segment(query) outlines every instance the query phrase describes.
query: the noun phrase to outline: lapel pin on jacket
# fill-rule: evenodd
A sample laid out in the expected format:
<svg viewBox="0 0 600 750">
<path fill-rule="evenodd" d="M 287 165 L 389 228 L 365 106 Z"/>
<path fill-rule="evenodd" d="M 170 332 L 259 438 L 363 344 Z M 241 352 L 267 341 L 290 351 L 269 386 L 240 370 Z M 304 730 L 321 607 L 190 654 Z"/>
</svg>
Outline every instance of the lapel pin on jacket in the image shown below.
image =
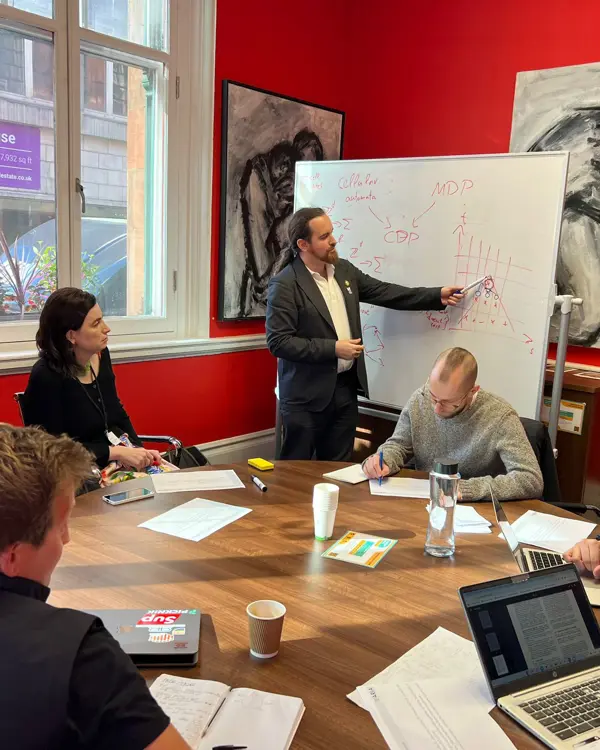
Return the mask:
<svg viewBox="0 0 600 750">
<path fill-rule="evenodd" d="M 349 294 L 352 294 L 352 291 L 350 283 L 348 280 L 345 280 L 345 283 L 346 289 Z"/>
</svg>

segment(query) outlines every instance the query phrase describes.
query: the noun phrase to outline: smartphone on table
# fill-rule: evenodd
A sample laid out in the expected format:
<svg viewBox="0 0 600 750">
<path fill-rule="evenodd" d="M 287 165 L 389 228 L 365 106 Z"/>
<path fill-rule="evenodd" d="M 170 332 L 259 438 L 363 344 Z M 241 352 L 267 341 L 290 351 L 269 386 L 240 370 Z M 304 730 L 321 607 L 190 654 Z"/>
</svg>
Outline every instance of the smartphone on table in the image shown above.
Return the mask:
<svg viewBox="0 0 600 750">
<path fill-rule="evenodd" d="M 103 496 L 104 501 L 111 505 L 119 505 L 153 497 L 155 493 L 147 488 L 138 488 L 130 490 L 123 490 L 112 492 Z"/>
</svg>

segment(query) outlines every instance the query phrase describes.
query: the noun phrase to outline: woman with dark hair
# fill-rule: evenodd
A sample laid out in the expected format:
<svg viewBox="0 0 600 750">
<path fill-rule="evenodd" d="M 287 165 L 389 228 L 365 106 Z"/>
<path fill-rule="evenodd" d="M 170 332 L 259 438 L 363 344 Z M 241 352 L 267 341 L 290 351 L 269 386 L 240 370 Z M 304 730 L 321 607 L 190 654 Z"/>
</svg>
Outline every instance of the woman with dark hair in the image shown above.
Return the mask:
<svg viewBox="0 0 600 750">
<path fill-rule="evenodd" d="M 54 291 L 47 300 L 41 313 L 36 343 L 41 356 L 32 369 L 22 404 L 25 425 L 41 426 L 49 433 L 56 435 L 66 434 L 84 445 L 96 458 L 97 464 L 101 468 L 114 461 L 138 471 L 159 462 L 161 458 L 159 452 L 143 448 L 117 393 L 115 379 L 107 346 L 110 329 L 104 320 L 102 312 L 93 295 L 80 289 L 67 287 Z M 123 433 L 127 435 L 134 448 L 118 443 Z"/>
</svg>

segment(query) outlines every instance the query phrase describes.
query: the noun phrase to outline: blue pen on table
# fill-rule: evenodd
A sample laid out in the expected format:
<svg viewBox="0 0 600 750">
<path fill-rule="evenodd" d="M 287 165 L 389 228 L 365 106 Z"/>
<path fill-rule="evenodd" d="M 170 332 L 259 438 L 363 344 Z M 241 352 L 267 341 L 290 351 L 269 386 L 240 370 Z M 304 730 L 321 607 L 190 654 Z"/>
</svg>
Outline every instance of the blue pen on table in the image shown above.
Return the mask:
<svg viewBox="0 0 600 750">
<path fill-rule="evenodd" d="M 253 483 L 262 491 L 260 492 L 266 492 L 268 488 L 267 487 L 257 476 L 250 474 Z"/>
<path fill-rule="evenodd" d="M 382 449 L 379 453 L 380 470 L 383 471 L 383 463 L 384 465 L 383 457 L 383 453 Z M 383 477 L 380 475 L 378 480 L 379 486 L 381 486 Z"/>
</svg>

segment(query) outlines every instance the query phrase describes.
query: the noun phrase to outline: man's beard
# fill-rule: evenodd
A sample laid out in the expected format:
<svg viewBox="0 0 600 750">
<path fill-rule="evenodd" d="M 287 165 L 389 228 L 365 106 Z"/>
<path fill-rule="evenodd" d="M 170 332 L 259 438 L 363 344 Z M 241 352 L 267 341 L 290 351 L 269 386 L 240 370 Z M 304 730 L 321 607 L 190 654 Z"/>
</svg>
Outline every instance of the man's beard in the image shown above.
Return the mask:
<svg viewBox="0 0 600 750">
<path fill-rule="evenodd" d="M 334 265 L 339 261 L 339 254 L 338 254 L 336 249 L 334 248 L 329 251 L 328 250 L 327 258 L 327 262 Z"/>
</svg>

